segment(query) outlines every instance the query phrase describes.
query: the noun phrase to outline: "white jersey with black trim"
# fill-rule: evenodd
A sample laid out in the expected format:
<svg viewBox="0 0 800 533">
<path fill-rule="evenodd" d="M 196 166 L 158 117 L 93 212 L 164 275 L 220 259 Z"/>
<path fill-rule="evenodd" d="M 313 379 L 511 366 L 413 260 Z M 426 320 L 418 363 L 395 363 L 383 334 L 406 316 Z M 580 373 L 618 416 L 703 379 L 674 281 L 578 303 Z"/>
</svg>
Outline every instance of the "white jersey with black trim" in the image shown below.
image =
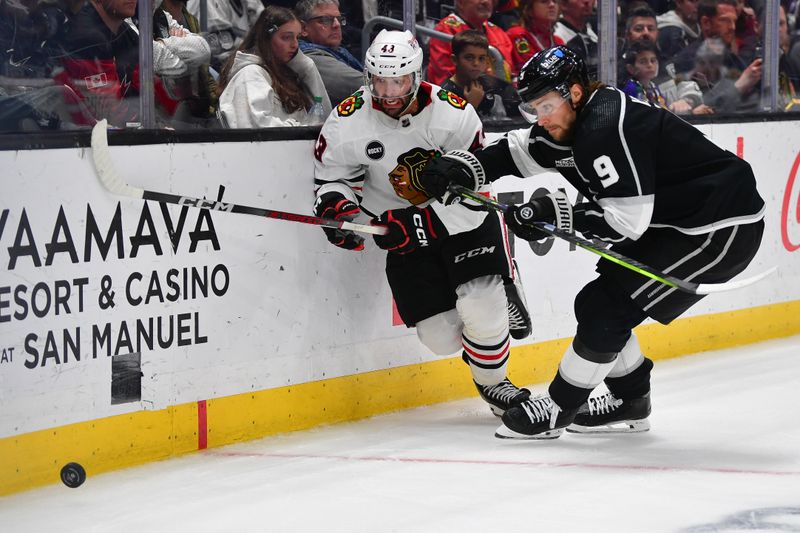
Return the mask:
<svg viewBox="0 0 800 533">
<path fill-rule="evenodd" d="M 423 82 L 418 91 L 419 108 L 417 112 L 397 119 L 390 117 L 374 105 L 368 89 L 363 87 L 341 102 L 332 112 L 324 124 L 315 147 L 315 191 L 317 197 L 332 191 L 338 192 L 358 204 L 367 216 L 376 217 L 386 211 L 415 205 L 422 207 L 431 206 L 451 235 L 476 229 L 486 217 L 486 212 L 467 202 L 446 205 L 431 199 L 414 187 L 412 182 L 422 171 L 430 159 L 450 150 L 456 149 L 473 151 L 483 146 L 483 131 L 481 122 L 473 107 L 457 96 L 437 86 Z"/>
</svg>

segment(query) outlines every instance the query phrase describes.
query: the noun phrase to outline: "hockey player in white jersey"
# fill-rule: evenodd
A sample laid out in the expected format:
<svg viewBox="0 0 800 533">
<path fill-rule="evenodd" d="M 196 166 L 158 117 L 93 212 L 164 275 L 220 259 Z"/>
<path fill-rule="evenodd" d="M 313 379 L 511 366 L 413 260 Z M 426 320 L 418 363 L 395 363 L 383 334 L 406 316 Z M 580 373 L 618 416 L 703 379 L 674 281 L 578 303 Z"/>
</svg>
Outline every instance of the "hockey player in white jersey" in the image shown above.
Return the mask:
<svg viewBox="0 0 800 533">
<path fill-rule="evenodd" d="M 388 234 L 374 237 L 377 245 L 388 251 L 385 270 L 400 315 L 407 327 L 416 327 L 421 342 L 439 356 L 461 352 L 481 396 L 497 415 L 529 398 L 529 391 L 515 387 L 506 377 L 509 349 L 509 314 L 514 315 L 515 337 L 530 334 L 530 321 L 520 296 L 511 281 L 515 274 L 502 219 L 467 203 L 434 202 L 415 185 L 416 179 L 431 159 L 449 150 L 475 150 L 483 145 L 482 125 L 474 109 L 458 96 L 421 80 L 422 51 L 411 32 L 382 30 L 366 52 L 365 86 L 341 102 L 326 120 L 315 147 L 315 214 L 323 217 L 349 220 L 364 215 L 389 228 Z M 363 238 L 351 232 L 325 228 L 326 236 L 334 245 L 358 252 L 364 248 Z"/>
</svg>

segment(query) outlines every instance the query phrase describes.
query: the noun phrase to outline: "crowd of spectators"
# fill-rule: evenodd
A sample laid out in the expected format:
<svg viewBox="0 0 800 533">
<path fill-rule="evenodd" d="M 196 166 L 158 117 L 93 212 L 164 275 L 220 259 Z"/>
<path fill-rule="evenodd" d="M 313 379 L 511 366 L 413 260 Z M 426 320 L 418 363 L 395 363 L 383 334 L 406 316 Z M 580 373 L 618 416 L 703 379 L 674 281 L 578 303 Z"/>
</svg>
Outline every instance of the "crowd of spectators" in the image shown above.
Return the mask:
<svg viewBox="0 0 800 533">
<path fill-rule="evenodd" d="M 154 91 L 158 127 L 213 127 L 250 128 L 314 124 L 318 119 L 310 112 L 315 101 L 327 112 L 364 84 L 360 45 L 361 25 L 373 15 L 398 15 L 401 0 L 324 0 L 155 0 L 152 22 Z M 0 0 L 0 131 L 81 128 L 105 117 L 116 127 L 135 127 L 141 123 L 139 104 L 140 20 L 136 0 Z M 763 32 L 766 0 L 619 0 L 617 86 L 630 95 L 680 114 L 740 113 L 760 110 L 763 69 Z M 446 87 L 472 104 L 483 118 L 501 119 L 518 115 L 515 82 L 522 65 L 537 51 L 562 43 L 584 57 L 591 77 L 598 76 L 598 26 L 595 0 L 425 0 L 418 22 L 450 36 L 451 40 L 424 37 L 427 81 Z M 785 111 L 800 111 L 800 0 L 781 0 L 779 30 L 779 106 Z M 200 2 L 204 3 L 205 28 L 200 28 Z"/>
</svg>

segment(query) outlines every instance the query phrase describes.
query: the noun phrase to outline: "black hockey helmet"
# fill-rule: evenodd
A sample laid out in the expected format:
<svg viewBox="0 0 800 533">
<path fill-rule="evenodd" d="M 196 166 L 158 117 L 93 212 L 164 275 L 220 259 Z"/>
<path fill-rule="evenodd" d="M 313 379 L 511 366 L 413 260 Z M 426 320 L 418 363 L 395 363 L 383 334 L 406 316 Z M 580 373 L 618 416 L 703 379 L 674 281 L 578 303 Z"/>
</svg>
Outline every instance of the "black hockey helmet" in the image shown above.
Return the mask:
<svg viewBox="0 0 800 533">
<path fill-rule="evenodd" d="M 575 83 L 579 83 L 584 86 L 588 85 L 588 77 L 585 63 L 581 57 L 565 46 L 557 46 L 539 51 L 527 61 L 522 68 L 518 80 L 518 92 L 523 102 L 527 102 L 551 91 L 556 90 L 566 99 L 568 99 L 570 86 Z"/>
</svg>

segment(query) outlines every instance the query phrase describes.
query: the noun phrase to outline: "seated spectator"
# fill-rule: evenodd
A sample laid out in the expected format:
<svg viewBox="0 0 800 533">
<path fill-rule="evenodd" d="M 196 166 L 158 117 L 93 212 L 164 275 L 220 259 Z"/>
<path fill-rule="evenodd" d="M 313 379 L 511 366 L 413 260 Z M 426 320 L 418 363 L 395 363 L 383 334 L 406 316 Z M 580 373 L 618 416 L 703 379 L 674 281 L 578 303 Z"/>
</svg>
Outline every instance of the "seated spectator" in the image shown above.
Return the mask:
<svg viewBox="0 0 800 533">
<path fill-rule="evenodd" d="M 544 49 L 565 44 L 562 39 L 554 35 L 554 27 L 560 15 L 558 0 L 523 0 L 521 6 L 520 25 L 510 28 L 507 33 L 513 44 L 512 59 L 512 72 L 516 78 L 523 64 L 536 53 Z"/>
<path fill-rule="evenodd" d="M 341 45 L 343 36 L 342 30 L 346 22 L 340 13 L 338 0 L 301 0 L 294 9 L 301 22 L 302 28 L 300 50 L 313 61 L 322 78 L 332 103 L 337 104 L 349 96 L 364 84 L 363 64 Z"/>
<path fill-rule="evenodd" d="M 736 0 L 700 0 L 698 7 L 698 19 L 701 30 L 701 38 L 685 48 L 676 56 L 674 61 L 677 72 L 687 72 L 693 69 L 698 50 L 704 40 L 711 39 L 720 39 L 726 48 L 723 59 L 725 66 L 729 69 L 744 70 L 747 65 L 739 56 L 734 53 L 732 47 L 735 41 L 736 9 Z"/>
<path fill-rule="evenodd" d="M 46 4 L 33 0 L 8 1 L 2 0 L 0 4 L 0 76 L 20 79 L 49 78 L 58 64 L 56 59 L 60 54 L 58 42 L 62 36 L 68 12 L 53 4 Z"/>
<path fill-rule="evenodd" d="M 726 66 L 725 61 L 726 55 L 729 51 L 726 45 L 721 39 L 716 38 L 704 39 L 697 51 L 695 67 L 691 73 L 692 79 L 696 81 L 702 90 L 704 103 L 719 113 L 752 112 L 758 109 L 760 98 L 759 90 L 755 90 L 759 85 L 761 77 L 761 67 L 760 60 L 751 64 L 740 74 Z"/>
<path fill-rule="evenodd" d="M 746 5 L 745 0 L 736 0 L 736 14 L 735 39 L 730 45 L 733 52 L 741 57 L 747 65 L 755 59 L 755 51 L 757 42 L 760 42 L 758 22 L 756 12 L 752 6 Z"/>
<path fill-rule="evenodd" d="M 653 81 L 658 73 L 659 64 L 656 45 L 648 40 L 641 40 L 633 43 L 629 46 L 624 59 L 625 65 L 629 78 L 619 84 L 622 91 L 635 98 L 663 108 L 667 108 L 667 102 L 657 86 Z"/>
<path fill-rule="evenodd" d="M 598 79 L 598 38 L 589 21 L 593 14 L 594 0 L 560 0 L 561 18 L 555 25 L 554 32 L 565 44 L 569 48 L 576 52 L 585 62 L 589 79 Z"/>
<path fill-rule="evenodd" d="M 789 33 L 787 17 L 785 9 L 781 5 L 779 15 L 779 45 L 781 54 L 779 70 L 779 91 L 780 105 L 784 111 L 800 111 L 800 40 L 792 43 Z"/>
<path fill-rule="evenodd" d="M 193 104 L 196 116 L 214 115 L 217 108 L 218 99 L 216 82 L 209 72 L 210 58 L 197 67 L 192 76 L 197 78 L 193 83 L 196 88 L 197 99 Z M 188 11 L 186 0 L 164 0 L 160 8 L 167 13 L 181 26 L 187 29 L 193 34 L 199 35 L 201 31 L 198 19 Z"/>
<path fill-rule="evenodd" d="M 161 0 L 155 0 L 153 21 L 154 45 L 154 73 L 160 76 L 170 97 L 179 103 L 172 120 L 185 123 L 190 122 L 195 118 L 209 118 L 210 102 L 208 98 L 201 99 L 200 94 L 208 90 L 207 85 L 201 87 L 198 71 L 202 68 L 207 69 L 210 59 L 210 47 L 206 40 L 201 36 L 191 32 L 180 24 L 167 12 L 161 9 Z"/>
<path fill-rule="evenodd" d="M 622 54 L 618 61 L 618 80 L 625 80 L 630 76 L 626 59 L 632 46 L 637 43 L 651 43 L 656 51 L 657 75 L 652 81 L 667 104 L 667 108 L 678 114 L 707 114 L 713 111 L 703 104 L 701 91 L 695 82 L 685 79 L 679 79 L 676 75 L 674 65 L 661 55 L 657 45 L 659 34 L 655 12 L 647 4 L 630 10 L 625 25 L 624 45 L 621 50 Z"/>
<path fill-rule="evenodd" d="M 658 37 L 658 44 L 662 57 L 669 60 L 674 57 L 682 50 L 691 44 L 700 39 L 700 28 L 698 23 L 697 12 L 698 0 L 675 0 L 675 8 L 657 17 Z"/>
<path fill-rule="evenodd" d="M 492 15 L 493 7 L 493 0 L 456 0 L 455 5 L 456 11 L 439 21 L 434 30 L 452 35 L 468 29 L 474 29 L 484 33 L 490 45 L 498 49 L 504 58 L 503 72 L 494 72 L 494 68 L 490 65 L 489 72 L 508 81 L 511 81 L 512 44 L 505 31 L 487 20 Z M 439 86 L 453 74 L 455 69 L 452 58 L 452 50 L 450 42 L 432 38 L 429 44 L 429 50 L 428 81 Z"/>
<path fill-rule="evenodd" d="M 491 22 L 507 32 L 512 27 L 518 24 L 520 16 L 519 12 L 520 0 L 493 0 L 493 13 L 490 18 Z"/>
<path fill-rule="evenodd" d="M 255 128 L 304 125 L 313 122 L 308 113 L 314 97 L 321 97 L 325 114 L 330 113 L 331 105 L 321 78 L 312 60 L 304 55 L 299 49 L 300 22 L 290 9 L 269 5 L 259 17 L 256 23 L 246 36 L 235 55 L 229 59 L 220 76 L 220 111 L 224 124 L 232 128 Z"/>
<path fill-rule="evenodd" d="M 136 0 L 90 0 L 69 20 L 64 38 L 63 71 L 56 76 L 57 80 L 67 85 L 83 98 L 96 117 L 108 119 L 110 123 L 122 127 L 128 124 L 138 124 L 140 119 L 138 102 L 139 84 L 138 65 L 139 49 L 139 33 L 131 18 L 136 13 Z M 153 45 L 154 59 L 154 70 L 167 76 L 184 76 L 189 68 L 163 42 L 157 41 Z M 156 108 L 161 117 L 172 116 L 178 103 L 168 95 L 161 80 L 157 79 L 154 87 Z"/>
<path fill-rule="evenodd" d="M 455 35 L 452 41 L 453 59 L 455 67 L 455 74 L 442 84 L 443 88 L 463 98 L 475 108 L 480 116 L 494 118 L 504 118 L 519 115 L 518 106 L 520 100 L 512 84 L 486 74 L 489 65 L 488 40 L 484 34 L 475 30 L 466 30 Z"/>
<path fill-rule="evenodd" d="M 718 112 L 744 112 L 757 110 L 759 103 L 759 90 L 762 73 L 762 58 L 755 58 L 749 65 L 739 56 L 733 52 L 731 47 L 735 41 L 736 5 L 735 0 L 701 0 L 698 6 L 698 17 L 703 39 L 687 47 L 676 57 L 675 64 L 677 71 L 697 82 L 703 93 L 704 103 Z"/>
<path fill-rule="evenodd" d="M 264 6 L 261 0 L 205 0 L 207 4 L 207 39 L 211 48 L 212 61 L 211 66 L 215 71 L 219 71 L 233 53 L 240 45 L 244 37 L 256 21 Z M 199 18 L 200 12 L 200 0 L 188 0 L 187 9 L 194 16 Z"/>
</svg>

